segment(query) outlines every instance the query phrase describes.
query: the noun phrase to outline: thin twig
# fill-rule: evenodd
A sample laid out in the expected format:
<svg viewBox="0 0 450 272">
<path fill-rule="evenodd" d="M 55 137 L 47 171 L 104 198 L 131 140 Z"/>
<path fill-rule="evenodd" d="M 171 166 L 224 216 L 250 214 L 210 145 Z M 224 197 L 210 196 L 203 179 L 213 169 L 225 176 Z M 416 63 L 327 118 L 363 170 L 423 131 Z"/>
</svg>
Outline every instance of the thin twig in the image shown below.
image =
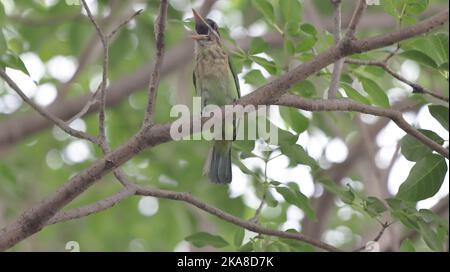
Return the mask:
<svg viewBox="0 0 450 272">
<path fill-rule="evenodd" d="M 92 14 L 88 6 L 84 0 L 82 0 L 83 5 L 86 10 L 87 14 L 95 28 L 100 39 L 102 44 L 104 57 L 103 60 L 103 72 L 102 81 L 98 88 L 91 98 L 85 106 L 80 113 L 81 116 L 84 112 L 89 110 L 90 106 L 97 101 L 97 93 L 100 92 L 100 100 L 99 123 L 99 142 L 98 144 L 102 151 L 105 156 L 111 151 L 106 135 L 105 126 L 105 121 L 106 113 L 105 115 L 106 99 L 106 88 L 108 79 L 109 69 L 108 62 L 109 64 L 109 40 L 119 29 L 127 24 L 131 20 L 142 12 L 142 9 L 136 12 L 113 30 L 107 37 L 99 26 Z M 114 174 L 117 180 L 125 187 L 129 186 L 131 184 L 128 180 L 123 172 L 120 167 L 113 171 Z"/>
<path fill-rule="evenodd" d="M 345 39 L 351 40 L 355 39 L 355 33 L 358 25 L 367 6 L 366 1 L 367 0 L 359 0 L 359 1 L 348 26 Z"/>
<path fill-rule="evenodd" d="M 339 87 L 339 84 L 342 71 L 344 62 L 343 57 L 334 63 L 332 77 L 330 85 L 328 92 L 328 98 L 335 98 Z M 338 45 L 341 39 L 341 20 L 342 22 L 341 15 L 341 0 L 330 0 L 334 6 L 335 11 L 334 20 L 335 25 L 334 26 L 334 45 Z"/>
<path fill-rule="evenodd" d="M 250 219 L 251 222 L 258 223 L 259 219 L 259 216 L 265 203 L 269 187 L 268 188 L 267 177 L 268 159 L 269 158 L 265 159 L 264 158 L 265 163 L 264 172 L 264 185 L 263 183 L 264 189 L 260 204 L 259 205 L 255 212 L 254 216 Z"/>
<path fill-rule="evenodd" d="M 156 48 L 156 60 L 154 66 L 153 71 L 150 77 L 148 91 L 148 101 L 143 126 L 146 127 L 151 125 L 153 121 L 153 117 L 155 108 L 157 94 L 157 90 L 159 86 L 160 76 L 164 55 L 165 44 L 164 40 L 167 12 L 167 7 L 168 3 L 167 0 L 161 0 L 158 18 L 155 24 Z"/>
<path fill-rule="evenodd" d="M 106 116 L 105 112 L 106 104 L 106 88 L 108 79 L 108 75 L 109 69 L 108 70 L 109 58 L 109 51 L 108 38 L 98 24 L 85 1 L 86 0 L 82 0 L 82 3 L 90 20 L 94 26 L 101 41 L 102 46 L 103 50 L 103 69 L 102 80 L 100 90 L 100 100 L 99 123 L 99 139 L 101 143 L 107 142 L 106 141 L 105 120 Z"/>
<path fill-rule="evenodd" d="M 383 69 L 392 76 L 398 80 L 408 85 L 413 89 L 413 93 L 420 93 L 429 95 L 448 103 L 449 102 L 449 98 L 442 95 L 436 93 L 418 84 L 411 81 L 410 81 L 399 74 L 395 72 L 390 68 L 388 66 L 384 61 L 373 60 L 369 60 L 351 59 L 347 58 L 345 61 L 346 63 L 360 65 L 377 66 Z"/>
<path fill-rule="evenodd" d="M 396 49 L 391 52 L 384 58 L 382 62 L 386 64 L 387 64 L 390 59 L 395 56 L 400 49 L 400 45 L 399 42 L 396 46 Z"/>
<path fill-rule="evenodd" d="M 383 235 L 385 231 L 392 223 L 384 222 L 386 223 L 381 223 L 381 228 L 377 235 L 376 236 L 373 240 L 370 241 L 374 242 L 378 242 Z M 363 250 L 367 248 L 366 247 L 365 245 L 353 250 L 353 252 L 358 252 Z"/>
<path fill-rule="evenodd" d="M 0 77 L 4 79 L 7 84 L 30 106 L 42 116 L 51 122 L 70 135 L 77 138 L 84 139 L 96 144 L 98 143 L 98 140 L 94 137 L 82 131 L 77 130 L 72 128 L 68 125 L 62 120 L 56 117 L 35 103 L 23 93 L 23 92 L 16 84 L 6 73 L 4 70 L 0 69 Z"/>
<path fill-rule="evenodd" d="M 98 99 L 98 95 L 102 86 L 103 82 L 101 82 L 94 93 L 92 93 L 92 94 L 88 100 L 88 101 L 80 111 L 76 114 L 66 123 L 70 123 L 69 124 L 74 120 L 82 117 L 88 112 L 90 108 L 100 102 Z M 109 42 L 113 37 L 120 29 L 126 25 L 133 19 L 137 16 L 142 13 L 143 9 L 140 9 L 125 20 L 113 30 L 108 34 L 107 39 Z M 89 48 L 87 48 L 88 52 Z M 91 43 L 94 44 L 96 43 Z M 86 54 L 81 54 L 84 55 Z"/>
<path fill-rule="evenodd" d="M 62 211 L 56 214 L 53 218 L 48 221 L 47 225 L 55 224 L 87 216 L 94 213 L 97 213 L 112 207 L 118 203 L 126 198 L 135 194 L 136 190 L 133 186 L 129 186 L 131 187 L 126 187 L 117 193 L 109 197 L 102 200 L 98 201 L 93 204 L 79 208 L 76 208 L 72 210 L 66 211 Z"/>
<path fill-rule="evenodd" d="M 121 28 L 125 26 L 132 20 L 137 16 L 141 14 L 143 10 L 142 8 L 134 13 L 128 18 L 125 20 L 113 30 L 108 34 L 107 39 L 110 40 Z"/>
<path fill-rule="evenodd" d="M 88 100 L 88 101 L 79 112 L 72 117 L 66 122 L 69 124 L 75 120 L 81 118 L 88 112 L 90 108 L 98 103 L 99 103 L 98 96 L 100 89 L 101 85 L 100 83 L 95 92 L 93 92 Z"/>
<path fill-rule="evenodd" d="M 387 168 L 385 169 L 384 173 L 384 179 L 387 185 L 387 180 L 392 169 L 400 154 L 400 149 L 401 145 L 399 140 L 396 145 L 396 147 L 394 152 L 391 158 Z"/>
</svg>

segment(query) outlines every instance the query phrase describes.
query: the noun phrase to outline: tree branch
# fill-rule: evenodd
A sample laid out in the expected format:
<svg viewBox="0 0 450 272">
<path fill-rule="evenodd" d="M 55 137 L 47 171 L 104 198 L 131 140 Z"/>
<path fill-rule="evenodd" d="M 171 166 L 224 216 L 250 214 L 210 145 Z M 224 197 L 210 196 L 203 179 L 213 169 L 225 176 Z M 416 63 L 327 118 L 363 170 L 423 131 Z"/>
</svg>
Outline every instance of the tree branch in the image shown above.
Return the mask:
<svg viewBox="0 0 450 272">
<path fill-rule="evenodd" d="M 374 115 L 389 118 L 399 126 L 404 131 L 442 155 L 447 158 L 449 158 L 449 153 L 447 149 L 430 139 L 407 123 L 403 117 L 402 112 L 394 109 L 387 109 L 361 104 L 349 99 L 334 99 L 330 100 L 308 99 L 304 99 L 298 96 L 288 94 L 281 97 L 275 104 L 294 107 L 305 110 L 312 111 L 352 111 Z"/>
<path fill-rule="evenodd" d="M 79 208 L 74 209 L 66 212 L 60 212 L 48 221 L 47 225 L 59 223 L 79 218 L 103 211 L 114 206 L 121 201 L 133 195 L 142 196 L 148 196 L 185 202 L 234 225 L 240 226 L 248 230 L 261 234 L 297 240 L 313 245 L 326 251 L 341 251 L 341 250 L 323 242 L 314 240 L 297 233 L 293 233 L 269 229 L 260 226 L 256 223 L 244 220 L 223 211 L 207 204 L 195 198 L 189 193 L 164 190 L 159 189 L 147 188 L 135 184 L 131 184 L 119 192 L 105 199 L 96 202 L 96 203 Z"/>
<path fill-rule="evenodd" d="M 165 45 L 164 41 L 165 29 L 167 13 L 167 0 L 162 0 L 161 3 L 159 13 L 157 20 L 155 24 L 156 49 L 157 51 L 156 56 L 156 60 L 154 66 L 153 71 L 150 77 L 149 85 L 148 90 L 148 101 L 143 126 L 150 126 L 153 122 L 153 118 L 158 86 L 159 86 L 160 76 L 164 55 L 164 49 Z"/>
<path fill-rule="evenodd" d="M 6 73 L 4 70 L 0 69 L 0 77 L 4 79 L 4 80 L 22 99 L 25 102 L 30 106 L 42 116 L 47 119 L 52 123 L 70 135 L 78 138 L 87 140 L 93 143 L 97 144 L 98 142 L 96 138 L 82 131 L 77 130 L 72 128 L 63 121 L 52 114 L 48 112 L 28 98 L 17 85 Z"/>
<path fill-rule="evenodd" d="M 357 27 L 361 20 L 363 14 L 367 7 L 366 0 L 359 0 L 359 1 L 348 26 L 345 39 L 350 40 L 356 39 L 355 38 L 355 34 Z"/>
<path fill-rule="evenodd" d="M 342 251 L 337 248 L 322 242 L 313 240 L 298 233 L 293 233 L 269 229 L 262 227 L 255 223 L 238 218 L 223 211 L 207 204 L 195 198 L 189 193 L 175 192 L 157 189 L 148 189 L 138 186 L 136 194 L 141 195 L 169 199 L 186 202 L 202 210 L 233 224 L 240 226 L 248 230 L 261 234 L 302 241 L 328 251 Z"/>
<path fill-rule="evenodd" d="M 328 92 L 328 98 L 335 98 L 339 87 L 339 84 L 342 71 L 344 62 L 343 57 L 334 63 L 333 69 L 332 78 Z M 341 0 L 331 0 L 332 4 L 334 5 L 335 11 L 334 21 L 335 25 L 334 32 L 334 45 L 338 45 L 341 39 Z"/>
<path fill-rule="evenodd" d="M 382 223 L 381 226 L 382 227 L 378 234 L 377 235 L 373 240 L 370 241 L 374 242 L 378 242 L 383 235 L 385 231 L 392 223 L 384 222 L 386 223 Z M 366 249 L 367 245 L 365 245 L 353 250 L 353 252 L 357 252 L 362 251 L 365 249 Z"/>
<path fill-rule="evenodd" d="M 109 47 L 108 42 L 109 42 L 107 37 L 96 21 L 89 8 L 85 1 L 86 0 L 81 0 L 83 5 L 90 20 L 94 26 L 101 41 L 103 52 L 103 66 L 102 81 L 100 87 L 100 100 L 99 123 L 99 138 L 100 144 L 105 145 L 106 143 L 105 118 L 106 92 L 106 88 L 108 80 L 108 76 L 109 68 L 108 70 L 109 58 Z"/>
<path fill-rule="evenodd" d="M 143 9 L 140 9 L 134 13 L 125 20 L 111 31 L 107 36 L 107 40 L 110 40 L 121 28 L 125 26 L 136 17 L 142 13 Z"/>
<path fill-rule="evenodd" d="M 383 69 L 392 76 L 398 80 L 408 85 L 413 89 L 413 93 L 416 93 L 427 94 L 431 96 L 441 100 L 448 103 L 449 102 L 449 98 L 439 94 L 427 89 L 424 87 L 418 84 L 408 80 L 399 74 L 395 72 L 390 68 L 388 66 L 385 61 L 370 60 L 350 59 L 346 59 L 345 62 L 350 64 L 361 65 L 375 66 L 379 67 Z"/>
<path fill-rule="evenodd" d="M 55 224 L 67 221 L 84 217 L 94 213 L 97 213 L 112 207 L 118 203 L 126 198 L 135 194 L 136 190 L 133 186 L 129 186 L 124 188 L 117 193 L 105 199 L 98 201 L 94 204 L 75 209 L 65 212 L 63 211 L 56 214 L 53 218 L 48 221 L 47 225 Z"/>
</svg>

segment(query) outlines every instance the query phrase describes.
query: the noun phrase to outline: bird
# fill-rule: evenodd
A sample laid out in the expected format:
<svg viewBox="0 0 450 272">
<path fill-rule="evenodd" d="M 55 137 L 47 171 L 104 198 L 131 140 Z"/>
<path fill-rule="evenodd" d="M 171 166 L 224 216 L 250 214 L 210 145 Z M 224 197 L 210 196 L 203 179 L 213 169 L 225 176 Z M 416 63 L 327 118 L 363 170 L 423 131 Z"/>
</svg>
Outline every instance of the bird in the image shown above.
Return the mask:
<svg viewBox="0 0 450 272">
<path fill-rule="evenodd" d="M 236 100 L 240 98 L 240 91 L 239 82 L 229 57 L 222 45 L 221 39 L 217 23 L 211 19 L 204 19 L 193 9 L 195 24 L 195 30 L 196 34 L 191 35 L 195 42 L 194 51 L 194 64 L 193 81 L 197 96 L 201 96 L 202 106 L 202 110 L 208 105 L 214 105 L 221 106 L 233 104 Z M 215 140 L 205 164 L 205 172 L 211 182 L 219 184 L 227 184 L 232 182 L 231 156 L 232 140 L 220 139 L 222 140 Z M 233 139 L 236 134 L 236 123 L 233 121 Z"/>
</svg>

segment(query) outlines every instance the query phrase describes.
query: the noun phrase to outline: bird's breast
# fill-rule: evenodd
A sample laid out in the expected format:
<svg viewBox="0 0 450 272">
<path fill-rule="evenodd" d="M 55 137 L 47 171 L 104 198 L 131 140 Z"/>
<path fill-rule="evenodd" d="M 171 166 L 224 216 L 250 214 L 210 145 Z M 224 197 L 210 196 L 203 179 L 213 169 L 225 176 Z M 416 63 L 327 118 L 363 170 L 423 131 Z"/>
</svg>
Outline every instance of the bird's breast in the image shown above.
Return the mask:
<svg viewBox="0 0 450 272">
<path fill-rule="evenodd" d="M 225 74 L 226 76 L 229 68 L 227 55 L 223 51 L 216 48 L 204 48 L 197 51 L 196 64 L 195 71 L 196 69 L 196 75 L 199 80 L 208 80 L 206 79 L 219 80 L 225 78 Z"/>
</svg>

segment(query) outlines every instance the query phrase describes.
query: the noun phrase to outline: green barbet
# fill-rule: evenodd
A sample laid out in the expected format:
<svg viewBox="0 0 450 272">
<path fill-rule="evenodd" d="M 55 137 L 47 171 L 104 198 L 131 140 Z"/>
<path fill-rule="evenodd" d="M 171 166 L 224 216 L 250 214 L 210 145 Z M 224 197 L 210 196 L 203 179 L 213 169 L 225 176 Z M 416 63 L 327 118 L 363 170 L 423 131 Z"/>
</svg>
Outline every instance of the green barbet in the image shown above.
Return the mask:
<svg viewBox="0 0 450 272">
<path fill-rule="evenodd" d="M 202 104 L 202 108 L 208 105 L 214 105 L 221 106 L 233 104 L 234 101 L 240 97 L 239 83 L 236 75 L 232 68 L 230 60 L 222 45 L 220 36 L 217 25 L 212 19 L 203 19 L 194 9 L 195 29 L 197 34 L 192 36 L 195 41 L 194 71 L 193 80 L 197 95 L 201 96 Z M 221 184 L 230 183 L 232 179 L 231 160 L 231 152 L 232 140 L 221 139 L 214 142 L 212 149 L 205 165 L 205 169 L 211 182 Z M 235 135 L 235 128 L 233 128 L 233 138 Z"/>
</svg>

